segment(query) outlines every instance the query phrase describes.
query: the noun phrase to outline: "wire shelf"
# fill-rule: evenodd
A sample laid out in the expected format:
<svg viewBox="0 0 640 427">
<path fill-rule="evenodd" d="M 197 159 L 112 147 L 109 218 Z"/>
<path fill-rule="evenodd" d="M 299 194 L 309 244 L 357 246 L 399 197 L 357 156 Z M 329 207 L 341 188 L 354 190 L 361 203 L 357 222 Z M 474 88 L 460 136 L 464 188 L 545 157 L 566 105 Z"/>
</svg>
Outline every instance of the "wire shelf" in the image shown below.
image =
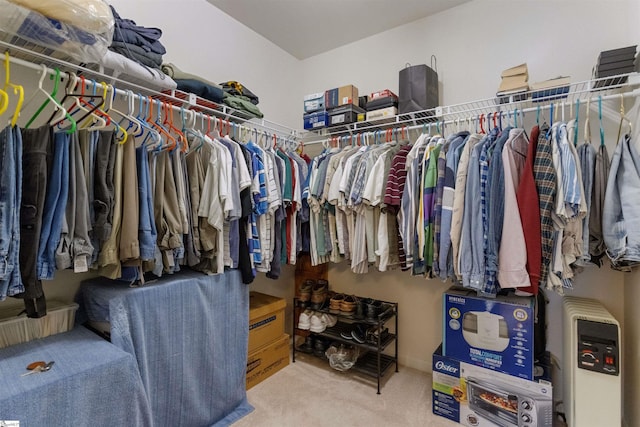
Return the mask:
<svg viewBox="0 0 640 427">
<path fill-rule="evenodd" d="M 539 108 L 549 108 L 550 104 L 561 105 L 572 105 L 579 101 L 584 102 L 598 98 L 609 99 L 621 94 L 628 94 L 633 87 L 640 85 L 640 73 L 629 73 L 619 75 L 589 80 L 538 90 L 516 93 L 425 110 L 402 114 L 379 121 L 364 121 L 330 127 L 313 131 L 307 131 L 301 135 L 306 144 L 324 142 L 331 138 L 345 137 L 392 128 L 398 129 L 404 127 L 417 128 L 431 124 L 442 123 L 450 124 L 457 122 L 479 120 L 482 115 L 494 114 L 519 111 L 533 111 Z"/>
<path fill-rule="evenodd" d="M 263 133 L 276 134 L 281 140 L 298 139 L 300 131 L 265 119 L 258 119 L 248 115 L 244 112 L 224 105 L 217 104 L 195 95 L 176 90 L 159 92 L 133 82 L 128 81 L 112 74 L 101 65 L 96 63 L 88 64 L 77 61 L 63 52 L 35 44 L 24 39 L 0 31 L 0 49 L 9 53 L 11 62 L 34 69 L 39 69 L 42 65 L 46 66 L 49 72 L 58 69 L 64 74 L 72 72 L 94 81 L 103 81 L 117 87 L 117 93 L 123 95 L 129 90 L 154 98 L 171 105 L 175 109 L 182 108 L 195 111 L 200 114 L 213 116 L 237 124 L 244 124 L 245 130 L 254 130 L 258 127 Z"/>
</svg>

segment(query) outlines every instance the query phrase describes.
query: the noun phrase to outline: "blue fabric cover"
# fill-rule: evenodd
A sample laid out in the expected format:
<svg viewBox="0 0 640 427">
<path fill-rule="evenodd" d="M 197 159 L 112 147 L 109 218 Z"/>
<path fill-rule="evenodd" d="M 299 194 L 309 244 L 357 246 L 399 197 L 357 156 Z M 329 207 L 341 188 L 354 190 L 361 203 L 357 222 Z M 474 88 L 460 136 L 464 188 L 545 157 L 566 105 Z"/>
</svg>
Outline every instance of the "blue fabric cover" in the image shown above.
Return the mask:
<svg viewBox="0 0 640 427">
<path fill-rule="evenodd" d="M 86 315 L 90 320 L 111 323 L 111 339 L 113 344 L 136 357 L 144 386 L 150 402 L 154 426 L 227 426 L 254 410 L 246 401 L 245 379 L 248 345 L 249 288 L 241 282 L 240 274 L 236 269 L 217 276 L 208 276 L 201 273 L 186 270 L 172 276 L 166 276 L 142 287 L 132 288 L 125 284 L 102 278 L 86 281 L 81 286 L 79 303 L 86 313 L 80 313 L 79 319 Z"/>
<path fill-rule="evenodd" d="M 145 427 L 151 425 L 151 412 L 135 360 L 130 354 L 121 350 L 83 327 L 77 327 L 72 331 L 18 345 L 0 349 L 0 418 L 4 420 L 19 420 L 22 427 L 52 426 L 138 426 Z M 50 371 L 23 376 L 27 365 L 38 360 L 55 362 Z"/>
</svg>

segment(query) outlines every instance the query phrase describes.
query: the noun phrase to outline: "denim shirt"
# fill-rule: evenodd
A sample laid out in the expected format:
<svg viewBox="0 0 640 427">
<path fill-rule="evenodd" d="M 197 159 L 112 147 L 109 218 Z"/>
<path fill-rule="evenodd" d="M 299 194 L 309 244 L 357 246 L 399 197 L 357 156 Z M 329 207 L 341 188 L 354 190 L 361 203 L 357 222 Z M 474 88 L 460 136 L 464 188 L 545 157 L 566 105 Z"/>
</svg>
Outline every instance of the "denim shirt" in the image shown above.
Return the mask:
<svg viewBox="0 0 640 427">
<path fill-rule="evenodd" d="M 493 149 L 489 166 L 489 178 L 488 183 L 490 187 L 487 200 L 487 243 L 486 250 L 485 283 L 483 291 L 485 295 L 492 296 L 496 295 L 498 288 L 496 281 L 498 266 L 498 254 L 502 233 L 504 213 L 504 193 L 505 189 L 504 178 L 504 171 L 502 153 L 503 148 L 509 137 L 512 127 L 507 127 L 501 133 L 495 144 Z"/>
<path fill-rule="evenodd" d="M 463 219 L 460 244 L 459 271 L 462 276 L 463 286 L 480 290 L 484 282 L 485 267 L 483 241 L 484 242 L 481 210 L 480 189 L 480 154 L 485 144 L 488 140 L 488 135 L 473 148 L 469 161 L 466 185 Z"/>
</svg>

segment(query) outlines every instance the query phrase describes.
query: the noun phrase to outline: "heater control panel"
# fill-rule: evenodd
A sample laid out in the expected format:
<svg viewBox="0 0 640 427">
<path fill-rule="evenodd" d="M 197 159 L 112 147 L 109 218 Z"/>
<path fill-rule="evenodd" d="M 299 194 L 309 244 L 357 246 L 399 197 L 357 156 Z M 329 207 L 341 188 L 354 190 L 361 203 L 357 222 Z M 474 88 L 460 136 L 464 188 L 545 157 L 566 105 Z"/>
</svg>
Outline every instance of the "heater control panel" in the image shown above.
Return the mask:
<svg viewBox="0 0 640 427">
<path fill-rule="evenodd" d="M 618 326 L 614 324 L 597 322 L 587 320 L 577 319 L 578 339 L 577 363 L 579 368 L 610 375 L 618 375 L 620 362 L 619 357 Z"/>
</svg>

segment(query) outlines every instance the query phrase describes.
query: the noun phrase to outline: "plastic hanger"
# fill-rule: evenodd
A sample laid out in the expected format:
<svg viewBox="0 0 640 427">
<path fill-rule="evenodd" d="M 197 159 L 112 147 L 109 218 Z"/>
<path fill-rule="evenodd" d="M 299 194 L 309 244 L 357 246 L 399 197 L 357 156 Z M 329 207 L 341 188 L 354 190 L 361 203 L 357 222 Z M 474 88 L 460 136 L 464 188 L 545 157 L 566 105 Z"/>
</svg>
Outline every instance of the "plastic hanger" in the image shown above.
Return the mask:
<svg viewBox="0 0 640 427">
<path fill-rule="evenodd" d="M 21 110 L 24 100 L 24 89 L 22 86 L 13 84 L 10 81 L 10 63 L 8 50 L 5 54 L 5 84 L 2 90 L 6 95 L 6 91 L 9 87 L 13 88 L 14 94 L 18 96 L 16 107 L 10 123 L 12 127 L 16 126 Z"/>
<path fill-rule="evenodd" d="M 600 140 L 600 144 L 601 146 L 605 146 L 604 130 L 603 126 L 602 117 L 602 96 L 598 96 L 598 104 L 599 120 Z"/>
<path fill-rule="evenodd" d="M 590 118 L 590 106 L 591 98 L 587 98 L 586 116 L 584 130 L 584 132 L 585 142 L 590 144 L 591 142 Z"/>
<path fill-rule="evenodd" d="M 484 114 L 482 114 L 478 119 L 478 121 L 480 125 L 480 133 L 482 134 L 486 134 L 485 130 L 484 129 Z"/>
<path fill-rule="evenodd" d="M 63 103 L 69 97 L 75 99 L 74 105 L 75 109 L 71 114 L 71 117 L 78 113 L 79 110 L 86 112 L 81 118 L 76 120 L 79 123 L 84 123 L 80 126 L 92 130 L 102 129 L 109 125 L 110 125 L 111 119 L 99 109 L 105 103 L 105 95 L 101 96 L 96 94 L 96 84 L 93 80 L 93 95 L 85 95 L 86 81 L 84 76 L 80 76 L 80 94 L 70 93 L 77 88 L 77 78 L 74 83 L 63 99 Z M 97 120 L 98 124 L 92 121 L 90 126 L 86 120 L 89 116 Z M 89 101 L 93 101 L 97 101 L 95 104 Z"/>
<path fill-rule="evenodd" d="M 170 144 L 164 148 L 169 150 L 173 150 L 177 145 L 177 141 L 161 123 L 161 106 L 162 104 L 160 100 L 155 100 L 157 104 L 156 115 L 155 121 L 151 121 L 153 117 L 153 107 L 154 101 L 152 98 L 148 97 L 149 105 L 149 117 L 148 122 L 162 134 L 166 136 L 168 141 Z"/>
<path fill-rule="evenodd" d="M 577 146 L 579 129 L 579 120 L 580 104 L 580 100 L 578 99 L 577 98 L 576 103 L 575 128 L 576 130 L 574 133 L 574 138 L 573 142 L 574 146 Z"/>
<path fill-rule="evenodd" d="M 116 114 L 124 120 L 129 120 L 129 125 L 126 130 L 128 132 L 134 126 L 133 133 L 137 134 L 141 131 L 141 126 L 139 122 L 129 115 L 122 112 L 113 107 L 113 102 L 116 96 L 116 90 L 111 84 L 106 87 L 111 91 L 111 95 L 107 95 L 107 101 L 105 111 L 109 114 Z M 121 127 L 121 121 L 117 126 Z"/>
<path fill-rule="evenodd" d="M 41 72 L 41 76 L 38 83 L 38 89 L 45 94 L 46 98 L 42 105 L 38 108 L 32 117 L 28 121 L 24 128 L 28 128 L 51 101 L 54 104 L 58 113 L 55 120 L 49 120 L 49 122 L 56 122 L 63 119 L 66 116 L 68 116 L 67 110 L 63 108 L 61 104 L 55 99 L 60 81 L 60 71 L 56 67 L 55 71 L 54 86 L 51 94 L 44 90 L 42 84 L 46 75 L 49 73 L 45 65 L 41 65 L 42 69 Z"/>
<path fill-rule="evenodd" d="M 632 122 L 626 118 L 625 114 L 624 101 L 624 95 L 620 93 L 620 122 L 619 126 L 617 139 L 616 140 L 618 144 L 622 135 L 622 128 L 624 121 L 627 121 L 629 126 L 629 135 L 633 134 L 632 133 Z"/>
<path fill-rule="evenodd" d="M 163 124 L 169 132 L 173 131 L 177 136 L 176 140 L 180 147 L 181 151 L 185 152 L 187 146 L 186 139 L 184 134 L 181 130 L 174 126 L 173 121 L 173 108 L 167 103 L 162 103 L 165 116 L 165 120 Z"/>
<path fill-rule="evenodd" d="M 91 109 L 86 108 L 78 102 L 78 97 L 84 96 L 84 88 L 85 82 L 84 77 L 80 78 L 83 85 L 82 94 L 75 94 L 71 92 L 77 87 L 78 78 L 75 74 L 71 73 L 69 75 L 69 81 L 66 88 L 65 94 L 60 103 L 62 106 L 68 98 L 72 98 L 75 100 L 73 106 L 79 108 L 74 111 L 70 112 L 69 116 L 72 117 L 79 111 L 84 111 L 85 113 L 81 118 L 76 120 L 77 124 L 83 121 L 91 114 L 98 109 L 99 105 L 91 104 Z M 103 101 L 103 97 L 96 95 L 91 95 L 87 98 L 94 99 L 100 99 L 101 103 Z M 55 122 L 61 128 L 64 117 L 60 120 Z M 101 119 L 100 124 L 106 125 L 106 121 Z M 50 120 L 53 120 L 53 114 Z"/>
</svg>

